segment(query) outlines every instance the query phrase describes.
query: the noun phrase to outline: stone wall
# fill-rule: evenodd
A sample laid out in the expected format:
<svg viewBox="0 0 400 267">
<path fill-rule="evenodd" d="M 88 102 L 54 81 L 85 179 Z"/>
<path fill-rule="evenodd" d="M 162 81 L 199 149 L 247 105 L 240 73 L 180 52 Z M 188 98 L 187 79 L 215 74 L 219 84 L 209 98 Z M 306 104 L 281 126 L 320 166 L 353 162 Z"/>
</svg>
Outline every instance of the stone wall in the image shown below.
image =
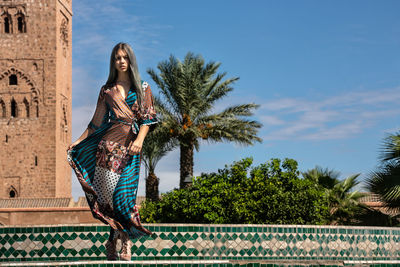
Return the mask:
<svg viewBox="0 0 400 267">
<path fill-rule="evenodd" d="M 72 82 L 71 37 L 72 24 L 71 1 L 59 0 L 0 0 L 0 145 L 1 149 L 0 160 L 0 198 L 15 197 L 19 198 L 46 197 L 67 197 L 71 195 L 71 171 L 66 160 L 65 150 L 71 139 L 71 86 Z"/>
<path fill-rule="evenodd" d="M 51 207 L 53 208 L 22 208 L 4 209 L 0 209 L 0 225 L 38 225 L 49 224 L 51 225 L 64 224 L 67 222 L 70 224 L 95 223 L 102 223 L 93 217 L 91 212 L 88 207 L 75 207 L 57 208 Z"/>
</svg>

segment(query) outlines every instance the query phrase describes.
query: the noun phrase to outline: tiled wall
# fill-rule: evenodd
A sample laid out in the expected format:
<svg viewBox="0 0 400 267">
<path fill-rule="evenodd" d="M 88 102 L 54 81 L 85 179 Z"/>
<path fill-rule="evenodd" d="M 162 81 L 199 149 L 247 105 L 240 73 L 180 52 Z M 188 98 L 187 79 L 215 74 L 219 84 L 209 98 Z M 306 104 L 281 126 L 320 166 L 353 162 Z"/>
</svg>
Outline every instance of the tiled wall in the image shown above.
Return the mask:
<svg viewBox="0 0 400 267">
<path fill-rule="evenodd" d="M 293 260 L 297 261 L 324 260 L 395 260 L 400 259 L 400 228 L 342 227 L 321 226 L 267 225 L 222 225 L 152 224 L 146 226 L 155 233 L 150 237 L 146 237 L 135 240 L 132 250 L 134 260 L 184 260 L 195 259 L 210 260 L 214 259 L 243 260 Z M 105 259 L 105 242 L 108 237 L 108 227 L 101 225 L 59 225 L 61 226 L 0 227 L 0 262 L 23 261 L 44 261 L 98 260 Z"/>
</svg>

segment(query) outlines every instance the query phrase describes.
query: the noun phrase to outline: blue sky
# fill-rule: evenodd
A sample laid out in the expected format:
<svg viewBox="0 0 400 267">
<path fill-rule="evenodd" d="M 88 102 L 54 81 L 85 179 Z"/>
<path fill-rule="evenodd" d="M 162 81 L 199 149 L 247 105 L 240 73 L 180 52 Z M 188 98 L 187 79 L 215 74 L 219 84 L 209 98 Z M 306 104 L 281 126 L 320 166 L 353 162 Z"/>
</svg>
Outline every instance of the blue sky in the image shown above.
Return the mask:
<svg viewBox="0 0 400 267">
<path fill-rule="evenodd" d="M 400 129 L 400 28 L 400 1 L 240 1 L 236 0 L 204 1 L 102 0 L 73 1 L 73 77 L 72 120 L 73 142 L 80 136 L 93 114 L 100 86 L 107 80 L 110 52 L 114 45 L 121 41 L 130 43 L 135 51 L 142 77 L 151 85 L 153 93 L 158 94 L 158 88 L 145 72 L 149 68 L 156 68 L 159 61 L 166 60 L 172 54 L 181 59 L 189 51 L 202 55 L 206 61 L 221 62 L 220 72 L 227 72 L 227 77 L 240 77 L 231 94 L 217 104 L 216 111 L 233 104 L 254 102 L 261 105 L 253 117 L 264 125 L 258 133 L 264 141 L 248 148 L 231 143 L 213 144 L 203 143 L 195 157 L 194 171 L 196 176 L 203 172 L 212 172 L 245 157 L 253 157 L 255 166 L 272 158 L 292 158 L 298 160 L 300 170 L 304 171 L 318 165 L 340 171 L 343 178 L 350 174 L 361 173 L 361 179 L 375 168 L 382 138 Z M 173 151 L 160 161 L 156 173 L 160 179 L 160 192 L 166 192 L 178 186 L 179 174 L 179 151 Z M 73 175 L 72 196 L 84 195 Z M 143 167 L 138 195 L 144 195 Z"/>
</svg>

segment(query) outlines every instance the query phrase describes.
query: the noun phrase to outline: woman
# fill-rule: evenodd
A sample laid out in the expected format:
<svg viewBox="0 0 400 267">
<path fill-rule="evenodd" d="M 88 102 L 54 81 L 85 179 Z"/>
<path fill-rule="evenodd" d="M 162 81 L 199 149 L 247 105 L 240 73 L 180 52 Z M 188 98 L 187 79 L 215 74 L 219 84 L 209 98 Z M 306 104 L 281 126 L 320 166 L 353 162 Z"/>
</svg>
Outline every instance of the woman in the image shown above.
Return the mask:
<svg viewBox="0 0 400 267">
<path fill-rule="evenodd" d="M 135 204 L 139 178 L 142 145 L 147 133 L 152 130 L 157 122 L 151 90 L 147 83 L 141 81 L 134 53 L 131 47 L 125 43 L 119 43 L 112 50 L 110 62 L 110 73 L 107 81 L 100 91 L 95 112 L 86 130 L 74 143 L 70 145 L 67 151 L 69 163 L 74 170 L 81 184 L 94 217 L 111 226 L 110 235 L 106 244 L 107 260 L 118 260 L 118 254 L 115 247 L 118 238 L 122 239 L 122 245 L 120 257 L 123 260 L 131 260 L 131 239 L 152 233 L 141 225 L 138 210 Z"/>
</svg>

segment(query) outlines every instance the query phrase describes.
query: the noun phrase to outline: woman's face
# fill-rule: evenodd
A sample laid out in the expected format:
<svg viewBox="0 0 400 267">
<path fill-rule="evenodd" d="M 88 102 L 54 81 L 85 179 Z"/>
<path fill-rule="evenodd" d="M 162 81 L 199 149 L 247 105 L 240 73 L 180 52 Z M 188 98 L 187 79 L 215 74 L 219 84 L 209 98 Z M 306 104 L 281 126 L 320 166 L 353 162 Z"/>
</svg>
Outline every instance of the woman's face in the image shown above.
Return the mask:
<svg viewBox="0 0 400 267">
<path fill-rule="evenodd" d="M 127 54 L 124 50 L 119 49 L 116 54 L 115 59 L 115 68 L 116 68 L 118 72 L 124 72 L 128 70 L 129 64 L 130 64 L 128 55 Z"/>
</svg>

